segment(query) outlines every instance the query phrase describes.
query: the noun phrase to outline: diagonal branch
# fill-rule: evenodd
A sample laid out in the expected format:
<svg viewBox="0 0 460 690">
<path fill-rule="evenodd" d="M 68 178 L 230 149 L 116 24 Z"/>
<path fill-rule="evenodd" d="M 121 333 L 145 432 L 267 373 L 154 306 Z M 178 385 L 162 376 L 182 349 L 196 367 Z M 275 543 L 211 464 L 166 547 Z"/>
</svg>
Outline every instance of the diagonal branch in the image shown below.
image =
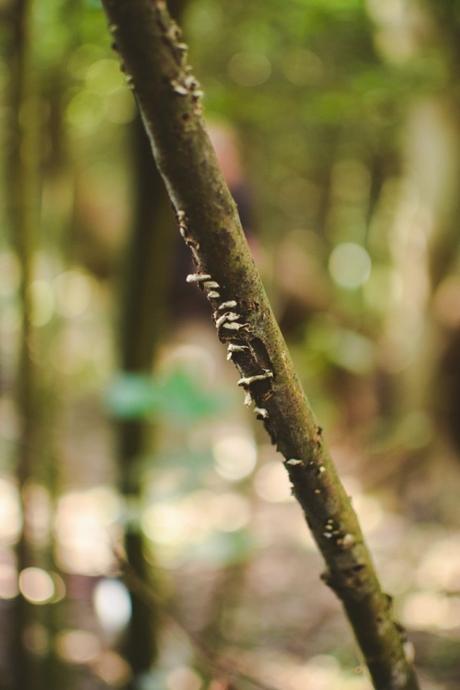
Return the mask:
<svg viewBox="0 0 460 690">
<path fill-rule="evenodd" d="M 196 271 L 186 279 L 197 285 L 211 303 L 219 339 L 227 346 L 228 354 L 240 372 L 238 384 L 245 390 L 247 401 L 255 403 L 255 412 L 283 457 L 297 499 L 327 565 L 325 580 L 341 599 L 377 690 L 417 690 L 418 683 L 404 652 L 401 631 L 392 619 L 388 596 L 382 591 L 356 517 L 327 450 L 322 433 L 298 379 L 245 239 L 235 205 L 221 174 L 201 117 L 200 86 L 191 73 L 180 31 L 169 15 L 164 0 L 103 0 L 116 48 L 120 53 L 130 86 L 134 90 L 159 168 L 176 211 L 180 232 L 193 255 Z"/>
</svg>

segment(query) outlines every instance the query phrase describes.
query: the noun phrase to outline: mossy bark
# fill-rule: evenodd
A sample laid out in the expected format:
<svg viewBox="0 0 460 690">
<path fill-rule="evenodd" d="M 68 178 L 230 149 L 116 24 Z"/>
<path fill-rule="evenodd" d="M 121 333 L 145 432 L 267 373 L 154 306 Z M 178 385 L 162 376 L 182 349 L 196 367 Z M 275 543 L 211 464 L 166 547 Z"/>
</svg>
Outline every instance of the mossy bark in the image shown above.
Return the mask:
<svg viewBox="0 0 460 690">
<path fill-rule="evenodd" d="M 201 90 L 186 61 L 186 48 L 177 25 L 172 21 L 163 0 L 103 0 L 116 47 L 120 53 L 129 83 L 134 90 L 159 168 L 176 211 L 180 232 L 191 251 L 196 265 L 196 273 L 187 279 L 201 288 L 211 304 L 219 338 L 225 344 L 241 375 L 239 383 L 254 403 L 257 416 L 262 419 L 272 441 L 283 456 L 293 489 L 327 565 L 325 579 L 341 599 L 377 690 L 415 690 L 419 687 L 413 670 L 405 655 L 400 630 L 392 619 L 388 596 L 382 591 L 356 517 L 327 450 L 321 429 L 302 389 L 248 247 L 234 202 L 221 174 L 201 116 Z"/>
</svg>

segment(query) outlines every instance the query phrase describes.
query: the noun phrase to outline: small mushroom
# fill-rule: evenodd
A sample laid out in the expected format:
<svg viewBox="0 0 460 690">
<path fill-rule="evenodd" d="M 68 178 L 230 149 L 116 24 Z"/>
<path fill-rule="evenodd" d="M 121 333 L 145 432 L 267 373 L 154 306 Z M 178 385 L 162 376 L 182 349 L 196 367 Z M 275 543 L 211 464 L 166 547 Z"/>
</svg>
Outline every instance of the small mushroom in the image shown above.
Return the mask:
<svg viewBox="0 0 460 690">
<path fill-rule="evenodd" d="M 196 274 L 191 274 L 187 275 L 186 280 L 187 283 L 198 283 L 208 281 L 212 277 L 208 274 L 194 273 Z"/>
</svg>

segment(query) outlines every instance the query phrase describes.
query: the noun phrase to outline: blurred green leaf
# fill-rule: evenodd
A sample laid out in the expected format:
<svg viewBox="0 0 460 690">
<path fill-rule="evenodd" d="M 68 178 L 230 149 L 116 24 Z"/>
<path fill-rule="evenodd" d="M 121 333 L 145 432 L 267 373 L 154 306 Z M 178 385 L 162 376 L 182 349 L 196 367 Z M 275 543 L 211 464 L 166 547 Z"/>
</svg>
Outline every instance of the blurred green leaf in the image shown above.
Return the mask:
<svg viewBox="0 0 460 690">
<path fill-rule="evenodd" d="M 158 396 L 155 388 L 150 379 L 144 376 L 135 374 L 123 374 L 113 381 L 106 392 L 106 403 L 108 408 L 113 415 L 122 419 L 134 419 L 146 416 L 155 409 L 158 403 Z"/>
<path fill-rule="evenodd" d="M 106 404 L 110 412 L 116 417 L 127 420 L 132 419 L 147 418 L 154 413 L 176 418 L 186 422 L 190 422 L 219 413 L 227 403 L 224 395 L 203 390 L 195 379 L 185 371 L 176 370 L 165 376 L 149 377 L 144 375 L 128 373 L 120 374 L 111 384 L 106 393 Z"/>
<path fill-rule="evenodd" d="M 169 412 L 177 416 L 187 420 L 197 419 L 211 415 L 222 409 L 223 398 L 203 390 L 192 377 L 185 372 L 179 370 L 174 372 L 164 381 L 162 390 L 163 394 L 164 411 Z"/>
</svg>

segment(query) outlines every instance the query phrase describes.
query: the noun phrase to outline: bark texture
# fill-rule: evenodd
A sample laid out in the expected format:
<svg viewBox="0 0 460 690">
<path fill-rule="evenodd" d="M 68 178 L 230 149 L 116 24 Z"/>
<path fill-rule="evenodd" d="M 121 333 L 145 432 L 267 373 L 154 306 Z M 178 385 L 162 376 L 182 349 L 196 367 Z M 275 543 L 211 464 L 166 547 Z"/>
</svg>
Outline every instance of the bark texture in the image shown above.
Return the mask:
<svg viewBox="0 0 460 690">
<path fill-rule="evenodd" d="M 121 56 L 129 84 L 134 90 L 159 168 L 176 211 L 180 232 L 193 255 L 197 270 L 186 279 L 202 290 L 211 305 L 218 335 L 241 374 L 238 382 L 283 458 L 293 489 L 327 565 L 324 579 L 341 599 L 377 690 L 416 690 L 418 686 L 414 672 L 406 657 L 400 629 L 392 618 L 389 597 L 382 591 L 356 517 L 324 443 L 323 434 L 300 384 L 245 239 L 235 205 L 221 174 L 201 116 L 201 90 L 186 61 L 186 48 L 177 25 L 170 19 L 164 0 L 103 0 L 116 47 Z"/>
</svg>

